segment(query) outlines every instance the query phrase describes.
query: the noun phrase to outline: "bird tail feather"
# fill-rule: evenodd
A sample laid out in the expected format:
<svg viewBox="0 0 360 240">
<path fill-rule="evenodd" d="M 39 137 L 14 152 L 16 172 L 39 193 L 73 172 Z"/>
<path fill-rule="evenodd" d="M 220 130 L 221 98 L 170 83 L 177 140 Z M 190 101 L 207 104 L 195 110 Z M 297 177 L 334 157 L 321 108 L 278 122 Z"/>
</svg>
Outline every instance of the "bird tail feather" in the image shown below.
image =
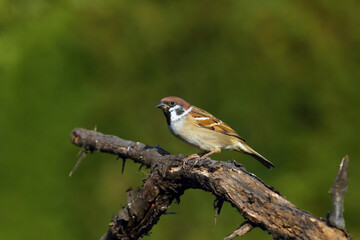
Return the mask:
<svg viewBox="0 0 360 240">
<path fill-rule="evenodd" d="M 260 154 L 258 153 L 249 146 L 244 142 L 240 141 L 242 142 L 238 142 L 238 148 L 234 150 L 236 150 L 242 152 L 251 156 L 257 160 L 261 163 L 266 167 L 270 169 L 271 168 L 276 166 Z"/>
</svg>

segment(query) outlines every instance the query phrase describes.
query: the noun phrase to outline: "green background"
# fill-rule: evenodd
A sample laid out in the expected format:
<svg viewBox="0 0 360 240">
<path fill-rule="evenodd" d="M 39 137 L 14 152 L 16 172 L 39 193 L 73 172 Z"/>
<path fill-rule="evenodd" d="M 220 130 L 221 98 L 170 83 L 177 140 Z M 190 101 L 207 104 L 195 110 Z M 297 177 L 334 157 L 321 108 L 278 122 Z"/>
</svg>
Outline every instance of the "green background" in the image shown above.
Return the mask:
<svg viewBox="0 0 360 240">
<path fill-rule="evenodd" d="M 69 138 L 71 130 L 77 127 L 92 129 L 97 126 L 98 131 L 151 145 L 157 144 L 174 154 L 192 154 L 195 150 L 173 137 L 168 130 L 164 116 L 155 106 L 165 96 L 174 95 L 182 97 L 195 105 L 207 110 L 230 125 L 255 149 L 278 166 L 270 171 L 250 157 L 234 152 L 225 152 L 212 156 L 218 160 L 234 159 L 244 164 L 246 168 L 274 187 L 300 208 L 323 218 L 331 208 L 330 189 L 342 157 L 348 153 L 350 160 L 349 184 L 345 202 L 345 217 L 347 229 L 357 239 L 360 233 L 359 217 L 360 159 L 359 141 L 360 125 L 360 4 L 353 0 L 343 2 L 319 0 L 305 1 L 238 1 L 150 1 L 98 0 L 28 1 L 0 0 L 0 239 L 100 239 L 112 217 L 126 202 L 126 189 L 140 186 L 147 170 L 137 171 L 138 165 L 128 160 L 124 175 L 121 175 L 121 161 L 116 161 L 114 156 L 97 153 L 88 156 L 71 179 L 67 175 L 77 160 L 78 147 L 72 145 Z M 190 190 L 185 192 L 179 205 L 174 203 L 169 210 L 178 214 L 163 216 L 146 239 L 221 239 L 237 227 L 244 219 L 229 204 L 225 204 L 214 228 L 212 195 L 199 190 Z M 272 239 L 267 233 L 256 229 L 241 239 Z"/>
</svg>

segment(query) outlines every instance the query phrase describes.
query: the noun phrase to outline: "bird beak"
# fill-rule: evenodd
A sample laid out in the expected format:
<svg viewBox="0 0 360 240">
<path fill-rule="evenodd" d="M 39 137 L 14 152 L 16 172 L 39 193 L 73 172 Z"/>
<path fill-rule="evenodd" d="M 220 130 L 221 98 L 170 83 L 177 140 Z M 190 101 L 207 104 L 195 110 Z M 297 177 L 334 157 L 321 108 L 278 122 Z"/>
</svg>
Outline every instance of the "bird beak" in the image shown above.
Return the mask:
<svg viewBox="0 0 360 240">
<path fill-rule="evenodd" d="M 164 110 L 168 108 L 168 105 L 165 104 L 161 102 L 155 107 L 160 108 Z"/>
</svg>

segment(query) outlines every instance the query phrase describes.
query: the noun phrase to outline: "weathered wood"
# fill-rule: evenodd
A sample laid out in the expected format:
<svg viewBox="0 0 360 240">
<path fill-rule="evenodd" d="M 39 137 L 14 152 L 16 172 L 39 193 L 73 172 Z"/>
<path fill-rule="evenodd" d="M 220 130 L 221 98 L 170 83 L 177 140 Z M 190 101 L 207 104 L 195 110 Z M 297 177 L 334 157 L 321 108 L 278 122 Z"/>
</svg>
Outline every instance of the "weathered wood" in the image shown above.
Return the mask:
<svg viewBox="0 0 360 240">
<path fill-rule="evenodd" d="M 174 199 L 179 199 L 186 189 L 193 188 L 205 190 L 218 198 L 228 202 L 239 211 L 251 226 L 260 228 L 268 232 L 275 239 L 351 239 L 345 231 L 329 225 L 324 221 L 298 208 L 286 199 L 272 187 L 268 186 L 254 175 L 248 172 L 234 161 L 224 162 L 207 159 L 198 161 L 194 166 L 196 159 L 183 163 L 184 155 L 171 155 L 158 147 L 153 147 L 137 142 L 128 141 L 114 136 L 107 135 L 94 131 L 82 129 L 75 129 L 71 135 L 71 139 L 74 144 L 82 148 L 87 152 L 97 151 L 110 153 L 119 156 L 124 159 L 128 158 L 151 169 L 150 173 L 145 180 L 141 189 L 128 198 L 128 203 L 111 222 L 109 230 L 102 238 L 103 240 L 116 239 L 139 239 L 148 233 L 166 211 Z"/>
<path fill-rule="evenodd" d="M 254 227 L 251 222 L 247 221 L 245 221 L 232 233 L 228 236 L 223 239 L 226 240 L 231 240 L 236 237 L 245 235 L 247 233 L 251 231 Z"/>
<path fill-rule="evenodd" d="M 347 190 L 348 168 L 348 156 L 345 156 L 342 160 L 342 161 L 339 167 L 338 173 L 330 190 L 330 194 L 332 195 L 332 210 L 328 218 L 328 221 L 330 225 L 337 227 L 341 229 L 345 229 L 345 222 L 343 217 L 344 207 L 344 200 L 345 194 Z"/>
</svg>

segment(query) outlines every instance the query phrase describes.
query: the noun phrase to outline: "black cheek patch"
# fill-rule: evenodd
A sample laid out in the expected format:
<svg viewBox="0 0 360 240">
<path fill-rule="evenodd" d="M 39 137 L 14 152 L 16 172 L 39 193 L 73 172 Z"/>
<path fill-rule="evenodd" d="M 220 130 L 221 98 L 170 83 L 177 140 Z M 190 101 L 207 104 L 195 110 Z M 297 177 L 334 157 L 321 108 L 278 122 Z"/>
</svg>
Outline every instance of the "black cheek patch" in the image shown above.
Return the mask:
<svg viewBox="0 0 360 240">
<path fill-rule="evenodd" d="M 183 114 L 184 112 L 183 108 L 179 108 L 177 109 L 176 110 L 176 114 L 179 116 Z"/>
</svg>

